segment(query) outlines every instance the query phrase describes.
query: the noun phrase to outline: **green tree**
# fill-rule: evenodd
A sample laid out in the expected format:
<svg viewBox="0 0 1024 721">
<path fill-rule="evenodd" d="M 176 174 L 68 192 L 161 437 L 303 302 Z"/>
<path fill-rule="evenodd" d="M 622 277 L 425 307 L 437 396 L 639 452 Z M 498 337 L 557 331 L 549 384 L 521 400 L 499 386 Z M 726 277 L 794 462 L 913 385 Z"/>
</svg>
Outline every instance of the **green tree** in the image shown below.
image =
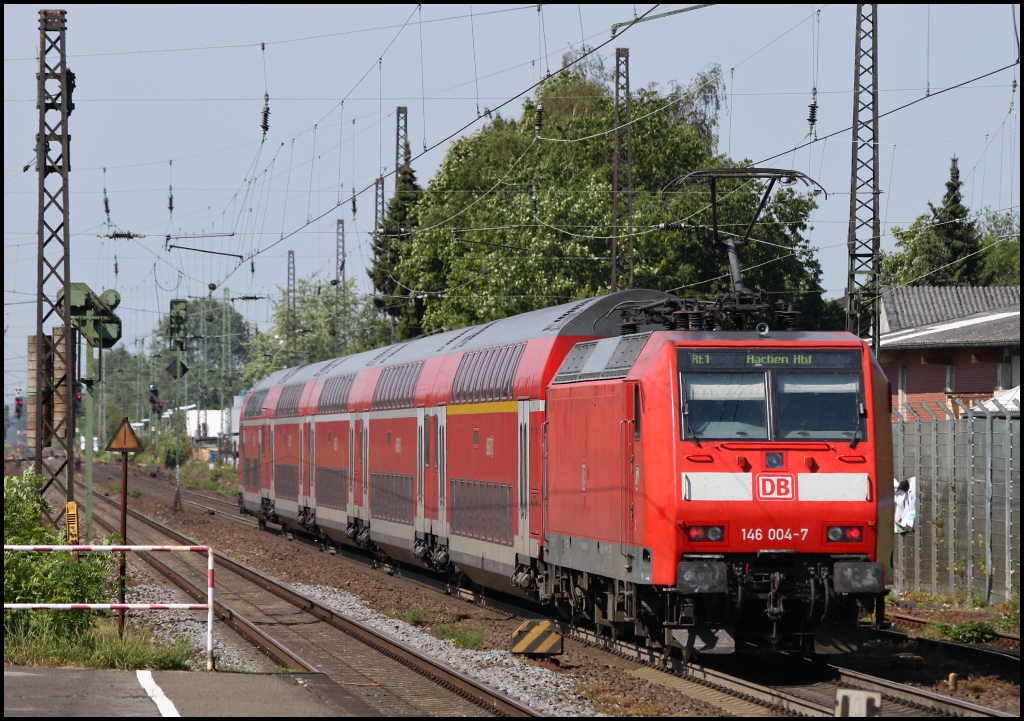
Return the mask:
<svg viewBox="0 0 1024 721">
<path fill-rule="evenodd" d="M 374 232 L 372 244 L 372 260 L 368 273 L 378 295 L 374 299 L 374 305 L 392 318 L 395 325 L 396 339 L 408 339 L 422 334 L 421 322 L 424 310 L 423 299 L 410 295 L 407 288 L 397 280 L 397 267 L 402 254 L 402 245 L 409 237 L 409 231 L 417 226 L 414 209 L 422 194 L 422 189 L 417 182 L 416 175 L 409 162 L 411 151 L 406 140 L 404 156 L 407 161 L 398 169 L 395 193 L 388 205 L 382 228 Z"/>
<path fill-rule="evenodd" d="M 612 176 L 614 98 L 602 67 L 587 67 L 580 71 L 564 71 L 549 79 L 516 120 L 497 116 L 475 134 L 452 143 L 437 174 L 412 210 L 416 231 L 402 245 L 397 278 L 425 308 L 422 324 L 425 331 L 464 326 L 610 291 Z M 672 182 L 694 170 L 742 165 L 716 154 L 717 125 L 723 88 L 720 68 L 712 67 L 687 86 L 646 87 L 632 94 L 632 132 L 635 286 L 654 288 L 707 299 L 729 289 L 726 255 L 712 243 L 710 198 L 707 186 Z M 787 188 L 773 195 L 752 235 L 755 240 L 740 252 L 747 286 L 763 288 L 795 302 L 809 317 L 823 317 L 819 266 L 803 234 L 816 199 Z M 719 223 L 724 232 L 743 233 L 760 201 L 760 183 L 747 181 L 719 184 Z M 626 228 L 619 229 L 619 288 L 628 285 Z M 682 222 L 683 231 L 660 232 L 651 228 L 666 221 Z M 540 104 L 544 110 L 540 134 L 534 129 Z"/>
<path fill-rule="evenodd" d="M 986 209 L 981 218 L 981 230 L 983 251 L 980 271 L 981 285 L 992 286 L 1020 285 L 1020 214 L 1018 209 L 1003 212 Z"/>
<path fill-rule="evenodd" d="M 288 308 L 283 293 L 281 301 L 273 305 L 271 326 L 261 333 L 258 329 L 250 334 L 246 344 L 248 360 L 240 374 L 240 381 L 245 389 L 251 387 L 274 371 L 300 364 L 314 363 L 336 357 L 334 330 L 342 335 L 342 342 L 338 344 L 342 354 L 351 354 L 378 347 L 391 341 L 394 327 L 374 306 L 371 297 L 355 293 L 355 279 L 348 279 L 337 318 L 334 311 L 334 287 L 315 274 L 307 278 L 298 278 L 296 286 L 296 327 L 293 341 L 289 326 Z"/>
<path fill-rule="evenodd" d="M 942 205 L 937 207 L 929 202 L 929 212 L 920 216 L 906 229 L 894 227 L 892 231 L 899 249 L 892 253 L 883 253 L 881 260 L 881 277 L 883 285 L 898 286 L 968 286 L 984 284 L 980 272 L 982 260 L 978 252 L 982 247 L 981 236 L 975 220 L 970 219 L 969 209 L 962 203 L 960 172 L 957 157 L 953 156 Z"/>
<path fill-rule="evenodd" d="M 241 377 L 241 370 L 247 360 L 248 329 L 242 315 L 228 302 L 212 298 L 200 298 L 187 301 L 187 340 L 182 360 L 189 369 L 187 381 L 189 397 L 187 403 L 197 403 L 203 408 L 230 408 L 234 398 L 245 386 Z M 174 357 L 174 353 L 168 350 L 168 316 L 162 316 L 148 352 L 160 371 L 157 377 L 169 380 L 163 370 Z"/>
</svg>

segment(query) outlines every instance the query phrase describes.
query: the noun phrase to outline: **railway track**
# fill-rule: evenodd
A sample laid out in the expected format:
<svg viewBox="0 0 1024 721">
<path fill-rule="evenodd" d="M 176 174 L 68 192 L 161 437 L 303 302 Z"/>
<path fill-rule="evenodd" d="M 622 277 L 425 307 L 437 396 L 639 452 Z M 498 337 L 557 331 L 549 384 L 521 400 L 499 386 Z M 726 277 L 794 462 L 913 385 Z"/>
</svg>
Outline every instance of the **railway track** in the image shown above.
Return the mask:
<svg viewBox="0 0 1024 721">
<path fill-rule="evenodd" d="M 281 666 L 316 673 L 324 673 L 356 694 L 360 699 L 388 715 L 475 715 L 540 716 L 536 710 L 344 615 L 250 568 L 218 553 L 216 557 L 217 575 L 218 616 Z M 129 508 L 129 536 L 132 543 L 196 543 L 189 538 Z M 154 560 L 162 566 L 157 569 L 188 593 L 196 588 L 195 578 L 205 579 L 205 570 L 189 564 L 189 559 Z M 112 530 L 115 526 L 119 503 L 100 494 L 95 495 L 103 501 L 95 508 L 94 520 Z"/>
<path fill-rule="evenodd" d="M 885 715 L 908 717 L 925 715 L 992 716 L 1011 715 L 942 695 L 834 666 L 794 669 L 782 679 L 768 680 L 742 672 L 725 671 L 710 664 L 700 664 L 667 658 L 642 646 L 607 637 L 590 630 L 563 625 L 563 634 L 581 642 L 644 665 L 633 674 L 654 683 L 677 688 L 683 692 L 739 714 L 772 711 L 789 715 L 830 716 L 834 714 L 836 691 L 840 688 L 858 688 L 882 693 Z M 466 589 L 454 589 L 443 581 L 418 574 L 403 576 L 404 580 L 500 613 L 511 619 L 541 619 L 547 616 L 482 596 Z M 227 500 L 216 499 L 197 493 L 183 494 L 183 501 L 208 509 L 207 502 L 213 502 L 218 516 L 237 512 L 237 506 Z M 369 565 L 377 563 L 364 555 L 339 549 L 338 553 L 348 559 Z M 146 482 L 147 490 L 168 498 L 174 497 L 167 489 Z M 809 679 L 806 683 L 794 684 L 793 677 Z M 393 574 L 401 569 L 386 569 Z"/>
<path fill-rule="evenodd" d="M 970 648 L 978 648 L 979 650 L 1000 652 L 1005 650 L 1016 651 L 1016 657 L 1019 661 L 1020 643 L 1020 635 L 997 632 L 992 642 L 985 644 L 966 644 L 930 639 L 915 635 L 910 636 L 916 640 L 933 641 L 942 644 Z M 899 613 L 887 612 L 885 618 L 905 628 L 917 630 L 926 628 L 930 620 Z M 1000 655 L 1009 656 L 1005 652 Z"/>
</svg>

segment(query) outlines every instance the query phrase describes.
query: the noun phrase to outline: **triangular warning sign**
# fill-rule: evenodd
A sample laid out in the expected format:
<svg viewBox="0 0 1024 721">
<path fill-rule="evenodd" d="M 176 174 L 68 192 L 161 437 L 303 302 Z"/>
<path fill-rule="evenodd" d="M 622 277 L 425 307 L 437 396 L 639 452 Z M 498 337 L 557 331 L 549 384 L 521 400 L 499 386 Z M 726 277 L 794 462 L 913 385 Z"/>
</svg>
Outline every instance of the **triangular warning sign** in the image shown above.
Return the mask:
<svg viewBox="0 0 1024 721">
<path fill-rule="evenodd" d="M 142 450 L 143 446 L 134 432 L 129 422 L 128 417 L 124 417 L 122 422 L 106 447 L 106 451 L 125 452 L 137 452 Z"/>
</svg>

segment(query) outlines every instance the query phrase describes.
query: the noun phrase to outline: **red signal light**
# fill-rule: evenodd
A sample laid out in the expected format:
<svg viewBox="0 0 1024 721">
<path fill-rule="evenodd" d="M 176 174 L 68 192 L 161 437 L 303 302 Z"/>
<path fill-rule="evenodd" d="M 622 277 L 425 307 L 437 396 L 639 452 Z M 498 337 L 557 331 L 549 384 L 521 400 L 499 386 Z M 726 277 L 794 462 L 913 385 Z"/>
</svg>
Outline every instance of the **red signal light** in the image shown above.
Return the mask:
<svg viewBox="0 0 1024 721">
<path fill-rule="evenodd" d="M 857 541 L 861 540 L 862 535 L 862 531 L 861 527 L 847 527 L 845 536 L 851 541 Z"/>
</svg>

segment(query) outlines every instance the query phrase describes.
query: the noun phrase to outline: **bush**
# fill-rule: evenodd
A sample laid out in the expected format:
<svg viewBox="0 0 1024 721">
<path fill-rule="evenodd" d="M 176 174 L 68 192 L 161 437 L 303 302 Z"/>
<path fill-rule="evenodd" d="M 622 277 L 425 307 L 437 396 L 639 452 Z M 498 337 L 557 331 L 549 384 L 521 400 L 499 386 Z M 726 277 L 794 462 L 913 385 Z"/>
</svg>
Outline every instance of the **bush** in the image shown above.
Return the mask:
<svg viewBox="0 0 1024 721">
<path fill-rule="evenodd" d="M 964 643 L 977 643 L 988 642 L 995 638 L 995 630 L 992 624 L 987 621 L 966 621 L 950 626 L 946 631 L 947 638 L 956 641 Z"/>
<path fill-rule="evenodd" d="M 184 465 L 188 462 L 189 448 L 189 441 L 187 435 L 180 433 L 163 433 L 157 446 L 157 452 L 165 467 L 169 468 L 173 468 L 177 465 Z"/>
<path fill-rule="evenodd" d="M 107 580 L 114 567 L 108 554 L 80 554 L 77 563 L 70 553 L 31 553 L 13 552 L 4 554 L 4 603 L 103 603 L 107 598 Z M 42 513 L 49 508 L 39 491 L 44 480 L 29 468 L 22 476 L 6 477 L 4 487 L 4 543 L 8 545 L 58 545 L 67 543 L 66 532 L 43 526 Z M 4 611 L 5 652 L 8 640 L 28 635 L 42 635 L 64 643 L 78 640 L 93 626 L 96 616 L 92 613 L 80 611 Z"/>
</svg>

